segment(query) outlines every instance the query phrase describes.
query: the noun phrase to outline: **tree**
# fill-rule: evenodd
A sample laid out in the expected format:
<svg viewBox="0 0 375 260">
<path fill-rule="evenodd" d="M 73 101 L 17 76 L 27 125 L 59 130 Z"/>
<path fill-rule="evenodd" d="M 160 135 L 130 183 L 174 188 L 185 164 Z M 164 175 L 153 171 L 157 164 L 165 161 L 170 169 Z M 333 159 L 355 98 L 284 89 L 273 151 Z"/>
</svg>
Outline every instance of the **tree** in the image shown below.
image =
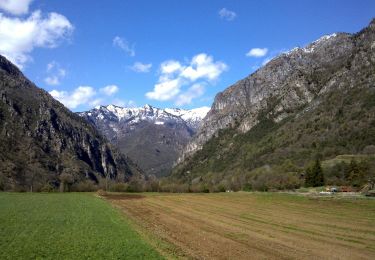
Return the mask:
<svg viewBox="0 0 375 260">
<path fill-rule="evenodd" d="M 323 186 L 325 182 L 324 177 L 323 169 L 322 169 L 320 160 L 318 159 L 316 159 L 314 163 L 309 167 L 306 169 L 305 182 L 305 186 L 308 187 L 314 187 Z"/>
<path fill-rule="evenodd" d="M 59 176 L 60 182 L 60 192 L 62 192 L 69 191 L 70 187 L 70 186 L 73 182 L 74 181 L 73 176 L 69 173 L 67 173 L 68 169 L 64 169 L 64 172 Z"/>
<path fill-rule="evenodd" d="M 362 186 L 360 185 L 363 184 L 365 178 L 364 177 L 364 171 L 356 161 L 357 160 L 352 159 L 350 163 L 347 171 L 345 175 L 345 179 L 352 185 L 356 187 Z"/>
</svg>

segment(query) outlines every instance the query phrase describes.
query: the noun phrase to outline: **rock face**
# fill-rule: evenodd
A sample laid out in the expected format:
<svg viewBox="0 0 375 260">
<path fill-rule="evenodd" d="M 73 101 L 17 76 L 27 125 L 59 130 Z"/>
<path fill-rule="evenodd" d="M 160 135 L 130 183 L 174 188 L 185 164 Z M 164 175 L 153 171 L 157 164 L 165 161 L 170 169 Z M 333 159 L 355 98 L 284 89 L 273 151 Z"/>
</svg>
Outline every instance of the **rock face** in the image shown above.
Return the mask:
<svg viewBox="0 0 375 260">
<path fill-rule="evenodd" d="M 324 36 L 303 48 L 296 48 L 273 59 L 254 73 L 236 83 L 217 95 L 209 112 L 203 121 L 201 127 L 198 132 L 185 148 L 182 156 L 179 161 L 181 162 L 187 157 L 191 156 L 222 129 L 234 127 L 241 133 L 245 133 L 257 124 L 262 117 L 267 117 L 275 122 L 279 122 L 304 107 L 313 105 L 318 97 L 330 91 L 358 87 L 358 79 L 366 77 L 364 87 L 370 87 L 374 81 L 374 63 L 375 43 L 374 34 L 375 20 L 373 20 L 368 27 L 356 34 L 340 33 Z"/>
<path fill-rule="evenodd" d="M 275 181 L 285 178 L 293 171 L 298 174 L 315 158 L 332 159 L 339 155 L 368 153 L 375 142 L 375 19 L 368 27 L 355 34 L 339 33 L 323 37 L 304 48 L 296 48 L 275 58 L 251 75 L 240 81 L 217 95 L 210 111 L 204 119 L 198 132 L 185 148 L 184 153 L 179 162 L 173 169 L 169 180 L 173 182 L 193 184 L 193 180 L 201 180 L 202 187 L 210 187 L 214 190 L 229 187 L 236 189 L 259 185 L 266 176 L 280 174 L 280 178 Z M 344 180 L 339 174 L 330 179 Z M 294 175 L 295 179 L 301 179 L 299 175 Z"/>
<path fill-rule="evenodd" d="M 30 186 L 42 186 L 48 184 L 55 186 L 59 185 L 61 173 L 67 173 L 71 182 L 81 181 L 87 179 L 97 181 L 101 178 L 109 178 L 115 180 L 126 181 L 130 176 L 140 173 L 136 166 L 131 163 L 127 158 L 115 151 L 102 135 L 92 126 L 83 119 L 71 112 L 60 103 L 54 99 L 45 91 L 37 87 L 31 82 L 12 64 L 2 56 L 0 58 L 0 189 L 11 190 L 28 190 Z"/>
<path fill-rule="evenodd" d="M 182 149 L 195 133 L 199 126 L 201 121 L 207 113 L 209 109 L 208 107 L 186 110 L 176 108 L 170 109 L 161 109 L 147 105 L 137 108 L 126 108 L 112 105 L 106 106 L 99 106 L 89 111 L 77 113 L 91 123 L 104 134 L 115 145 L 135 162 L 148 174 L 152 174 L 158 177 L 166 175 L 172 167 Z"/>
</svg>

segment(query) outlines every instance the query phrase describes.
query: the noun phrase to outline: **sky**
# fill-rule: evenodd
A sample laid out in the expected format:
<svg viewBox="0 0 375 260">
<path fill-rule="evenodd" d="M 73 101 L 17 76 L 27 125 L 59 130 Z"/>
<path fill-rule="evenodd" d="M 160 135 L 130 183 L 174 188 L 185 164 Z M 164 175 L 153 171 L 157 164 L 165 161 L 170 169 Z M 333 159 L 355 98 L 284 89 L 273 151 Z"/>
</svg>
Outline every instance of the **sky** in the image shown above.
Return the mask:
<svg viewBox="0 0 375 260">
<path fill-rule="evenodd" d="M 295 47 L 302 47 L 324 35 L 339 32 L 355 33 L 365 27 L 375 16 L 375 0 L 314 0 L 254 1 L 244 0 L 221 1 L 135 0 L 131 1 L 123 0 L 0 0 L 0 54 L 5 56 L 18 66 L 27 77 L 73 111 L 85 111 L 98 105 L 141 106 L 148 104 L 158 107 L 178 107 L 188 109 L 211 105 L 216 94 L 253 72 L 274 57 Z"/>
</svg>

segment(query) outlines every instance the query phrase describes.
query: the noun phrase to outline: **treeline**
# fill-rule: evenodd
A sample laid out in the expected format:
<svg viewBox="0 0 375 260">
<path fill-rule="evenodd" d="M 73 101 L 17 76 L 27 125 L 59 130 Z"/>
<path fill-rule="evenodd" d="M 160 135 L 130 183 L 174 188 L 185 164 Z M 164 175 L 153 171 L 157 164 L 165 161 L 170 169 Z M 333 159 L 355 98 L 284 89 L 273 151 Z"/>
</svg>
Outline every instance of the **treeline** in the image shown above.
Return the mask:
<svg viewBox="0 0 375 260">
<path fill-rule="evenodd" d="M 373 157 L 364 157 L 364 159 L 357 159 L 353 156 L 352 160 L 342 160 L 330 166 L 322 166 L 322 161 L 318 158 L 308 163 L 305 167 L 299 167 L 290 160 L 285 160 L 283 164 L 271 166 L 267 165 L 260 167 L 248 172 L 238 172 L 228 176 L 223 173 L 209 173 L 202 176 L 192 176 L 187 173 L 183 181 L 170 178 L 166 178 L 159 180 L 152 176 L 134 176 L 127 182 L 120 182 L 106 178 L 99 178 L 97 182 L 86 179 L 76 180 L 74 176 L 66 172 L 62 173 L 57 180 L 41 182 L 36 182 L 34 177 L 37 173 L 30 173 L 22 185 L 16 185 L 12 187 L 3 185 L 2 179 L 0 177 L 0 190 L 5 191 L 34 192 L 90 192 L 100 190 L 115 192 L 212 192 L 239 191 L 239 190 L 248 191 L 263 191 L 294 190 L 303 187 L 317 187 L 326 185 L 335 186 L 350 186 L 358 190 L 370 181 L 375 181 L 375 161 Z"/>
<path fill-rule="evenodd" d="M 353 158 L 347 162 L 343 160 L 330 166 L 322 166 L 322 161 L 318 158 L 313 160 L 303 167 L 299 167 L 289 160 L 284 161 L 282 165 L 276 165 L 272 166 L 266 165 L 245 173 L 239 172 L 228 175 L 224 173 L 210 173 L 203 176 L 195 176 L 194 178 L 186 176 L 183 182 L 170 181 L 160 186 L 165 190 L 171 192 L 211 192 L 234 191 L 266 191 L 293 190 L 305 187 L 316 187 L 328 185 L 331 186 L 351 186 L 355 190 L 359 190 L 369 182 L 375 182 L 375 160 L 371 157 L 364 159 L 357 159 Z"/>
</svg>

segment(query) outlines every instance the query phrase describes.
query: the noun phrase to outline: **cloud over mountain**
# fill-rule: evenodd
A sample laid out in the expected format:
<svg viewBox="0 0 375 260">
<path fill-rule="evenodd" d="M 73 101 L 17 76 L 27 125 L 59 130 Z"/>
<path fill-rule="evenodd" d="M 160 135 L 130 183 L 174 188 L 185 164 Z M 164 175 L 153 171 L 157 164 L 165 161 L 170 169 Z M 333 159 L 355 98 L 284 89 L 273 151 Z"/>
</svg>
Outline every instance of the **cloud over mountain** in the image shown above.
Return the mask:
<svg viewBox="0 0 375 260">
<path fill-rule="evenodd" d="M 246 55 L 246 56 L 251 57 L 262 57 L 266 55 L 267 55 L 268 51 L 268 49 L 266 48 L 253 48 L 247 52 Z"/>
<path fill-rule="evenodd" d="M 219 61 L 215 61 L 213 57 L 203 53 L 194 56 L 188 64 L 182 64 L 181 62 L 174 60 L 170 60 L 163 62 L 160 66 L 160 74 L 158 82 L 154 87 L 154 90 L 146 93 L 146 97 L 150 99 L 161 101 L 174 100 L 176 105 L 187 104 L 191 103 L 193 99 L 201 96 L 204 92 L 205 84 L 212 83 L 229 67 L 223 62 Z M 184 91 L 182 88 L 191 84 L 196 84 Z"/>
</svg>

